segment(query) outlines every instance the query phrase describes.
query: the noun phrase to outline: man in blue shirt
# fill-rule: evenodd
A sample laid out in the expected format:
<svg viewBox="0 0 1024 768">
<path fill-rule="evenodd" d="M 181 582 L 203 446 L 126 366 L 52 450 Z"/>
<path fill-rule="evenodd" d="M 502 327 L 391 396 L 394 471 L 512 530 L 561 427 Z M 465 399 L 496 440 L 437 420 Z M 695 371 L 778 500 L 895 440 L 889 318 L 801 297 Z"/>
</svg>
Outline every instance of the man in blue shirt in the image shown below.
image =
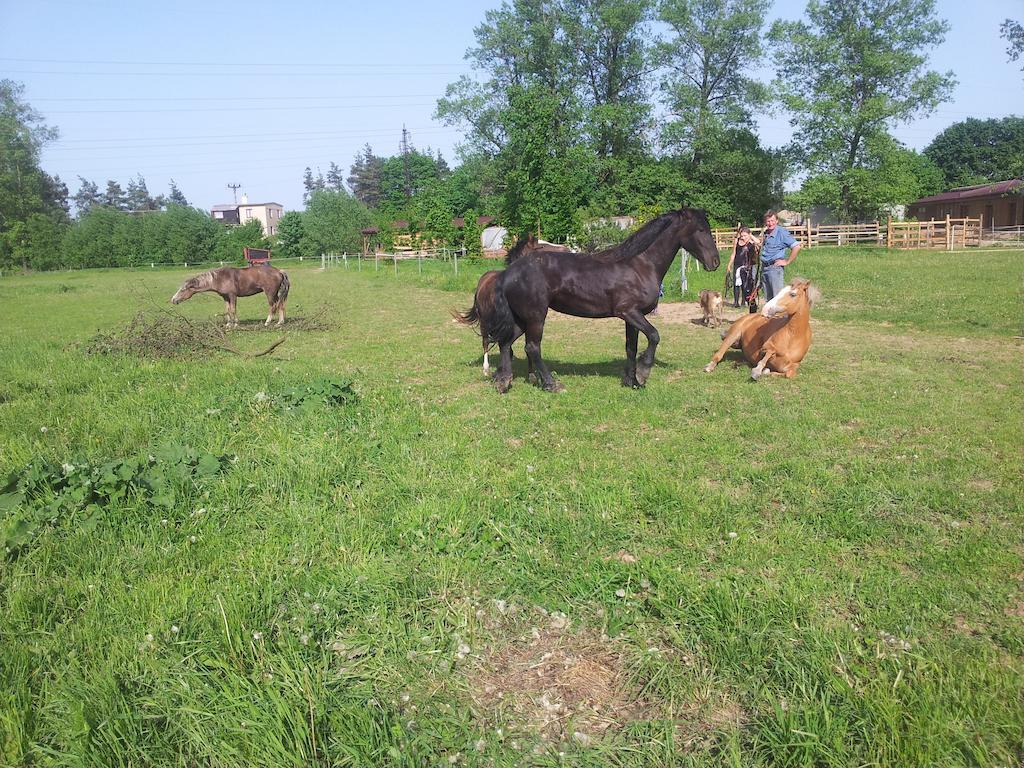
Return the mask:
<svg viewBox="0 0 1024 768">
<path fill-rule="evenodd" d="M 783 268 L 794 261 L 801 245 L 788 230 L 778 225 L 777 213 L 773 210 L 769 210 L 764 217 L 765 229 L 762 235 L 761 245 L 762 279 L 766 302 L 770 300 L 785 287 L 784 272 Z M 785 257 L 788 249 L 788 258 Z"/>
</svg>

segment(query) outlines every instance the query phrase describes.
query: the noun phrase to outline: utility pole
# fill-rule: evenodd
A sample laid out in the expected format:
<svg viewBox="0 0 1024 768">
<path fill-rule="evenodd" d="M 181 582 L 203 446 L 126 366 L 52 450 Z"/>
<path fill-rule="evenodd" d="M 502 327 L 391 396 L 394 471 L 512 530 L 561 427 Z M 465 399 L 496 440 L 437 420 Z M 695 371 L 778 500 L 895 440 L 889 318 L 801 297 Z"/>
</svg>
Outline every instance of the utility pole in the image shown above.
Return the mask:
<svg viewBox="0 0 1024 768">
<path fill-rule="evenodd" d="M 403 168 L 405 183 L 405 190 L 407 198 L 411 196 L 411 181 L 409 163 L 408 157 L 409 151 L 408 133 L 403 123 L 402 138 L 400 148 L 403 164 Z"/>
<path fill-rule="evenodd" d="M 233 190 L 233 195 L 234 203 L 237 204 L 237 190 L 243 186 L 239 184 L 228 184 L 227 187 Z"/>
</svg>

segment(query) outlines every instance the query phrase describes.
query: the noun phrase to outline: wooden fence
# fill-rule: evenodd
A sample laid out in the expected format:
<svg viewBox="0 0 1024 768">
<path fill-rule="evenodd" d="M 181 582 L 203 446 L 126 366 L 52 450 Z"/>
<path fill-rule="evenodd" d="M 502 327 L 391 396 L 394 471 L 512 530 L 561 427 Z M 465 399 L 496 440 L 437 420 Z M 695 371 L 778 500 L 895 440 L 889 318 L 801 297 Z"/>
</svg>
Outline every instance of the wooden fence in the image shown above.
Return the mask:
<svg viewBox="0 0 1024 768">
<path fill-rule="evenodd" d="M 805 247 L 841 246 L 855 244 L 885 246 L 892 248 L 941 248 L 948 250 L 963 247 L 977 247 L 981 245 L 983 232 L 981 218 L 948 218 L 940 220 L 922 221 L 889 221 L 885 224 L 874 222 L 859 224 L 830 224 L 787 226 L 787 230 Z M 720 248 L 731 248 L 735 237 L 735 229 L 720 228 L 713 230 L 716 243 Z M 754 236 L 760 236 L 764 228 L 750 228 Z"/>
</svg>

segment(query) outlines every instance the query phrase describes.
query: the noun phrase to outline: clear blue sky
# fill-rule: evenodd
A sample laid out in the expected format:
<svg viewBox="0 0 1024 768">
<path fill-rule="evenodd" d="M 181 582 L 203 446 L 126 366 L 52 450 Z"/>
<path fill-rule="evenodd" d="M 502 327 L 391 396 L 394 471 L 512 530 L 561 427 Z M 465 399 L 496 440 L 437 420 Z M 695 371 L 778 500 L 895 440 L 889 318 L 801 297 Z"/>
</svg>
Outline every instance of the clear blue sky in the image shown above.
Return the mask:
<svg viewBox="0 0 1024 768">
<path fill-rule="evenodd" d="M 43 167 L 77 191 L 80 175 L 104 187 L 109 178 L 127 186 L 129 178 L 142 174 L 152 194 L 166 193 L 172 176 L 191 204 L 204 208 L 233 200 L 227 184 L 239 183 L 251 202 L 277 201 L 289 209 L 302 208 L 302 177 L 305 166 L 325 171 L 332 160 L 346 171 L 367 142 L 379 156 L 397 154 L 404 124 L 417 148 L 440 150 L 452 165 L 460 132 L 433 121 L 432 112 L 446 85 L 470 70 L 463 57 L 486 10 L 500 2 L 384 3 L 294 2 L 128 4 L 117 0 L 89 2 L 0 0 L 0 76 L 26 84 L 25 98 L 62 137 L 44 150 Z M 932 68 L 954 72 L 959 82 L 952 100 L 931 117 L 896 129 L 897 138 L 920 150 L 942 129 L 967 117 L 990 118 L 1024 114 L 1024 76 L 1018 63 L 1008 63 L 998 24 L 1006 17 L 1024 20 L 1022 0 L 938 0 L 939 14 L 953 26 L 946 40 L 932 55 Z M 761 121 L 761 143 L 776 147 L 791 136 L 784 116 Z M 770 18 L 798 18 L 806 5 L 803 0 L 776 0 Z"/>
</svg>

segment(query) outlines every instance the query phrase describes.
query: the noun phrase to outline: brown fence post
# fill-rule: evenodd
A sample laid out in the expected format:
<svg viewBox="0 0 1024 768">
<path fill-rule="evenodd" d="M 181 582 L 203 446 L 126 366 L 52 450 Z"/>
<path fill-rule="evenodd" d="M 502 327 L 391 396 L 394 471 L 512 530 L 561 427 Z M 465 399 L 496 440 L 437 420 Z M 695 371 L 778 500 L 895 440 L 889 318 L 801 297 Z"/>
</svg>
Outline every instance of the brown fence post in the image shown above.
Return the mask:
<svg viewBox="0 0 1024 768">
<path fill-rule="evenodd" d="M 946 223 L 946 250 L 950 252 L 953 248 L 952 236 L 951 221 L 951 217 L 947 214 L 945 219 Z"/>
<path fill-rule="evenodd" d="M 893 218 L 889 217 L 887 223 L 887 233 L 886 242 L 887 248 L 893 248 L 893 228 L 892 219 Z"/>
</svg>

